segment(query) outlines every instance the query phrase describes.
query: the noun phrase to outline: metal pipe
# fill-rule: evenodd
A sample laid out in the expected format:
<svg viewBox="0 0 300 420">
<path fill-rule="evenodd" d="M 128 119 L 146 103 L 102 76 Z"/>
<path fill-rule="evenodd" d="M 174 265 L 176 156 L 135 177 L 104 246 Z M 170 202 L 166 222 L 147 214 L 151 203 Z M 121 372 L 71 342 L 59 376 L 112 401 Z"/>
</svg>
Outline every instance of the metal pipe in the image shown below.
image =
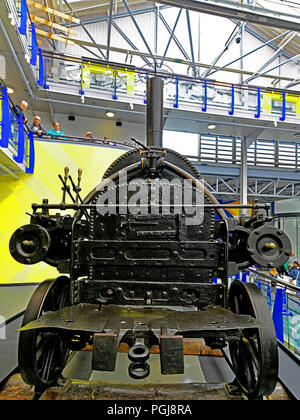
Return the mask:
<svg viewBox="0 0 300 420">
<path fill-rule="evenodd" d="M 163 79 L 157 77 L 153 77 L 148 79 L 147 86 L 147 146 L 150 147 L 152 146 L 162 148 L 163 127 L 164 111 L 163 113 L 164 99 L 164 83 Z"/>
<path fill-rule="evenodd" d="M 246 205 L 248 202 L 248 178 L 247 157 L 247 142 L 245 136 L 242 140 L 241 145 L 241 158 L 240 179 L 240 201 L 242 205 Z M 240 209 L 240 217 L 247 216 L 248 212 L 244 209 Z"/>
</svg>

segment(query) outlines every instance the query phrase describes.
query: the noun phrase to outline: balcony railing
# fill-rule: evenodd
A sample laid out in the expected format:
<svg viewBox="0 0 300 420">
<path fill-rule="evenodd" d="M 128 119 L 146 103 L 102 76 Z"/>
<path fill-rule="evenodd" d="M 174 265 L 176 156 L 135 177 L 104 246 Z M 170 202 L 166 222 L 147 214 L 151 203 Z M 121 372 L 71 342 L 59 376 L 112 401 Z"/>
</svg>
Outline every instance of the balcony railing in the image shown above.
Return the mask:
<svg viewBox="0 0 300 420">
<path fill-rule="evenodd" d="M 280 121 L 284 121 L 290 117 L 296 118 L 300 116 L 300 95 L 295 92 L 290 92 L 260 87 L 246 86 L 230 84 L 165 72 L 159 70 L 155 73 L 165 79 L 165 102 L 168 107 L 179 109 L 187 109 L 191 104 L 194 112 L 205 112 L 219 109 L 225 111 L 227 115 L 233 116 L 238 112 L 244 112 L 248 116 L 259 119 L 265 116 L 273 116 Z M 43 64 L 44 88 L 49 82 L 75 87 L 78 92 L 84 95 L 88 90 L 105 94 L 117 101 L 121 96 L 139 100 L 146 101 L 146 87 L 148 78 L 153 75 L 153 71 L 128 65 L 128 66 L 118 64 L 60 55 L 48 52 L 42 52 L 43 58 Z"/>
</svg>

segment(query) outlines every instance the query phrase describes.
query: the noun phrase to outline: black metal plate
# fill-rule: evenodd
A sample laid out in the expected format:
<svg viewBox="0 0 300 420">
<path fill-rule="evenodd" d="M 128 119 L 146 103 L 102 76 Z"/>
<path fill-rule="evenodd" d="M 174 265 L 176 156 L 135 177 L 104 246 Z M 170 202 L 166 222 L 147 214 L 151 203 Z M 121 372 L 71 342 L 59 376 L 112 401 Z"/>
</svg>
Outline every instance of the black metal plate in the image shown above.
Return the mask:
<svg viewBox="0 0 300 420">
<path fill-rule="evenodd" d="M 200 311 L 180 311 L 166 308 L 144 307 L 104 306 L 99 310 L 98 305 L 81 304 L 79 305 L 65 308 L 59 311 L 46 313 L 45 315 L 23 327 L 20 331 L 26 331 L 36 329 L 58 329 L 77 332 L 84 332 L 97 333 L 122 330 L 125 331 L 138 330 L 141 325 L 145 331 L 145 326 L 151 330 L 160 333 L 162 327 L 172 332 L 173 335 L 178 334 L 182 334 L 186 337 L 190 333 L 209 331 L 226 331 L 231 330 L 263 327 L 260 323 L 252 317 L 247 315 L 238 315 L 220 306 L 210 306 Z"/>
</svg>

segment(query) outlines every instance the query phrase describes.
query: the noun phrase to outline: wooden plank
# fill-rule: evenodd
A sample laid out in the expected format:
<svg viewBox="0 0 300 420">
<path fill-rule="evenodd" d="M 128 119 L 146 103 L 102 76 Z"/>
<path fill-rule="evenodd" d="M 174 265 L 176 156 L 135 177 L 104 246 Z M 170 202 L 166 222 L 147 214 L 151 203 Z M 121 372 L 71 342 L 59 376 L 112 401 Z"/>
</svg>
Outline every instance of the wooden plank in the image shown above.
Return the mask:
<svg viewBox="0 0 300 420">
<path fill-rule="evenodd" d="M 67 33 L 69 33 L 73 35 L 77 35 L 77 33 L 76 31 L 63 26 L 40 17 L 39 16 L 31 15 L 31 20 L 34 22 L 42 23 L 43 24 L 52 28 L 52 27 L 63 31 Z"/>
<path fill-rule="evenodd" d="M 44 37 L 45 37 L 59 41 L 65 43 L 67 42 L 70 45 L 74 46 L 75 44 L 74 42 L 66 39 L 66 38 L 59 36 L 55 34 L 50 33 L 37 28 L 36 29 L 36 33 L 41 36 Z"/>
<path fill-rule="evenodd" d="M 78 24 L 80 23 L 80 20 L 66 14 L 50 8 L 46 6 L 36 2 L 32 0 L 27 0 L 27 5 L 33 7 L 37 9 L 64 19 Z"/>
</svg>

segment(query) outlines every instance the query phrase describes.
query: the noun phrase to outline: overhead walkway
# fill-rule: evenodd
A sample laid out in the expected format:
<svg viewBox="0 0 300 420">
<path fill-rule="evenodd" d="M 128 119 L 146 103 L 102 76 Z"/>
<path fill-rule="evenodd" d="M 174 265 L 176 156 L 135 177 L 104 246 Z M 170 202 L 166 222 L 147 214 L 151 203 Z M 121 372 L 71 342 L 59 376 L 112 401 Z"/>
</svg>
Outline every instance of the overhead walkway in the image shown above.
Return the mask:
<svg viewBox="0 0 300 420">
<path fill-rule="evenodd" d="M 140 53 L 148 64 L 152 57 L 147 60 L 147 55 L 138 51 L 123 50 L 122 53 L 128 56 L 127 64 L 120 64 L 102 60 L 51 53 L 40 49 L 36 41 L 37 34 L 34 22 L 27 22 L 27 10 L 19 7 L 20 3 L 13 0 L 7 0 L 0 7 L 1 13 L 8 14 L 11 23 L 4 21 L 1 30 L 7 41 L 29 95 L 33 101 L 46 102 L 56 107 L 72 106 L 76 109 L 84 104 L 86 109 L 106 110 L 108 106 L 125 117 L 129 115 L 144 118 L 145 113 L 146 87 L 147 79 L 154 74 L 150 67 L 139 68 L 130 65 L 131 53 Z M 171 62 L 183 67 L 181 74 L 172 73 L 170 62 L 163 67 L 168 57 L 158 57 L 163 66 L 156 73 L 166 79 L 165 100 L 165 118 L 174 125 L 178 122 L 190 121 L 206 123 L 212 120 L 221 124 L 225 134 L 234 127 L 239 128 L 246 136 L 259 129 L 264 131 L 263 136 L 268 139 L 274 137 L 289 140 L 291 135 L 297 135 L 297 126 L 300 115 L 300 94 L 290 90 L 272 88 L 267 89 L 263 86 L 252 86 L 218 82 L 213 79 L 185 76 L 187 67 L 192 65 L 190 61 L 172 58 Z M 15 55 L 14 50 L 24 52 L 26 60 Z M 226 71 L 241 72 L 229 65 Z M 273 80 L 274 76 L 265 73 L 262 77 L 269 77 Z M 217 69 L 209 69 L 212 76 Z M 31 29 L 27 31 L 26 22 Z M 77 101 L 80 94 L 82 102 Z M 282 76 L 275 76 L 278 80 Z"/>
<path fill-rule="evenodd" d="M 287 130 L 290 124 L 294 124 L 299 121 L 300 113 L 300 96 L 296 92 L 225 83 L 204 79 L 169 73 L 157 69 L 156 74 L 165 79 L 165 109 L 167 118 L 179 118 L 176 110 L 184 112 L 196 113 L 204 115 L 209 114 L 227 118 L 232 117 L 238 117 L 246 120 L 250 127 L 260 127 L 269 122 L 278 121 Z M 104 61 L 66 56 L 41 51 L 42 75 L 40 67 L 36 76 L 44 81 L 42 87 L 52 93 L 62 93 L 66 95 L 81 95 L 82 100 L 91 98 L 104 100 L 120 111 L 119 102 L 141 106 L 146 105 L 147 80 L 154 75 L 153 71 L 128 65 L 121 65 Z"/>
</svg>

